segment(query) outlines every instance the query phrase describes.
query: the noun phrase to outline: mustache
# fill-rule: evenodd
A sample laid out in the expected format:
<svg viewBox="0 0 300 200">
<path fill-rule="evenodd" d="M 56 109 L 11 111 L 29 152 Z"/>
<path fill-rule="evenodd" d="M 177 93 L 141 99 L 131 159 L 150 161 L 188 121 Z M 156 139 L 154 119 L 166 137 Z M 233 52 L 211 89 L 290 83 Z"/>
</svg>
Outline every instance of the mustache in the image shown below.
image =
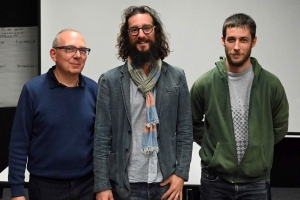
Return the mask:
<svg viewBox="0 0 300 200">
<path fill-rule="evenodd" d="M 227 53 L 230 55 L 244 55 L 244 53 L 235 51 L 231 51 Z"/>
<path fill-rule="evenodd" d="M 147 39 L 142 38 L 138 38 L 138 40 L 134 41 L 134 44 L 132 45 L 135 45 L 141 42 L 149 42 L 149 40 Z"/>
</svg>

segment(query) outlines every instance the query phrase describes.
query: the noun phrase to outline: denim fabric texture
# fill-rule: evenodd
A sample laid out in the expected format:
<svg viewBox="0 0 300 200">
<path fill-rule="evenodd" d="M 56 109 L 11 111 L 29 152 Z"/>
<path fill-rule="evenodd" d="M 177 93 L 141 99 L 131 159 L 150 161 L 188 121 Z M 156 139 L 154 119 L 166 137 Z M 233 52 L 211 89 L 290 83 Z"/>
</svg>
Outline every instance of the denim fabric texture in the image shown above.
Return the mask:
<svg viewBox="0 0 300 200">
<path fill-rule="evenodd" d="M 250 183 L 231 183 L 214 174 L 203 168 L 202 167 L 201 180 L 201 187 L 200 192 L 201 200 L 269 200 L 269 194 L 270 186 L 269 181 L 262 181 Z"/>
<path fill-rule="evenodd" d="M 130 190 L 130 186 L 128 176 L 126 169 L 130 153 L 131 143 L 132 137 L 130 109 L 130 77 L 126 63 L 105 73 L 99 78 L 98 87 L 97 105 L 94 140 L 94 173 L 95 177 L 94 192 L 98 192 L 109 189 L 117 193 L 121 198 L 128 197 Z M 183 70 L 163 62 L 161 75 L 155 87 L 157 93 L 155 98 L 157 111 L 160 122 L 157 128 L 158 132 L 158 144 L 159 148 L 158 157 L 159 164 L 164 179 L 168 178 L 170 175 L 175 174 L 187 180 L 190 166 L 193 140 L 192 135 L 192 124 L 190 100 L 189 92 L 185 76 Z"/>
<path fill-rule="evenodd" d="M 117 200 L 160 200 L 164 193 L 169 189 L 169 185 L 163 186 L 163 187 L 158 184 L 160 183 L 130 183 L 130 195 L 126 198 L 119 198 L 118 195 L 114 194 L 114 199 Z"/>
</svg>

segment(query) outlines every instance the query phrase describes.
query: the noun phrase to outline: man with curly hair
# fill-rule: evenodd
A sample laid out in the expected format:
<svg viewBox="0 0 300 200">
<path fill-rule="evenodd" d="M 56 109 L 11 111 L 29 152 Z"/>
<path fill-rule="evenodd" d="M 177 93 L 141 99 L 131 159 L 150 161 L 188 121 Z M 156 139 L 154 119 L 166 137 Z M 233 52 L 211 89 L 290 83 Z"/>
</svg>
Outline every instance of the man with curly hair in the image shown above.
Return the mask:
<svg viewBox="0 0 300 200">
<path fill-rule="evenodd" d="M 189 169 L 192 151 L 192 123 L 189 93 L 184 71 L 165 62 L 163 60 L 170 52 L 168 41 L 158 14 L 155 10 L 147 6 L 132 6 L 124 10 L 122 23 L 117 41 L 119 56 L 126 63 L 101 75 L 98 85 L 98 92 L 95 129 L 94 152 L 94 169 L 95 179 L 94 190 L 97 194 L 96 200 L 128 199 L 132 200 L 161 199 L 182 199 L 182 190 L 184 181 L 188 180 Z"/>
</svg>

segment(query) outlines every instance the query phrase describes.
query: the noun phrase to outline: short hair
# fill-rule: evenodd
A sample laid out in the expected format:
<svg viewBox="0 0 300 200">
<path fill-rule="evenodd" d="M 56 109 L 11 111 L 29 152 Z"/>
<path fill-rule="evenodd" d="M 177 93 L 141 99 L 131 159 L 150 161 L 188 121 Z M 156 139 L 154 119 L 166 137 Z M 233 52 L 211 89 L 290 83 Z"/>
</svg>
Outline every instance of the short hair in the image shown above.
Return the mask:
<svg viewBox="0 0 300 200">
<path fill-rule="evenodd" d="M 55 37 L 52 44 L 52 48 L 57 46 L 60 34 L 67 31 L 78 32 L 76 33 L 82 34 L 80 32 L 74 29 L 66 28 L 68 29 L 64 29 L 59 32 Z"/>
<path fill-rule="evenodd" d="M 227 28 L 228 28 L 237 27 L 235 28 L 242 27 L 247 27 L 250 29 L 250 33 L 253 40 L 254 39 L 256 35 L 256 24 L 255 22 L 250 16 L 243 13 L 238 13 L 231 16 L 226 19 L 223 25 L 223 31 L 222 29 L 223 38 L 226 38 L 226 32 Z"/>
<path fill-rule="evenodd" d="M 153 24 L 156 28 L 155 29 L 155 42 L 157 45 L 159 49 L 158 55 L 162 60 L 166 57 L 167 57 L 170 52 L 167 35 L 164 31 L 163 27 L 163 23 L 161 21 L 158 13 L 153 9 L 147 6 L 143 5 L 143 6 L 136 7 L 138 6 L 131 6 L 126 9 L 123 11 L 122 20 L 123 21 L 120 26 L 120 32 L 117 38 L 117 43 L 116 47 L 118 48 L 118 58 L 121 58 L 123 62 L 124 61 L 128 58 L 129 54 L 130 45 L 128 29 L 128 19 L 133 16 L 137 14 L 148 14 L 152 17 L 153 23 Z"/>
</svg>

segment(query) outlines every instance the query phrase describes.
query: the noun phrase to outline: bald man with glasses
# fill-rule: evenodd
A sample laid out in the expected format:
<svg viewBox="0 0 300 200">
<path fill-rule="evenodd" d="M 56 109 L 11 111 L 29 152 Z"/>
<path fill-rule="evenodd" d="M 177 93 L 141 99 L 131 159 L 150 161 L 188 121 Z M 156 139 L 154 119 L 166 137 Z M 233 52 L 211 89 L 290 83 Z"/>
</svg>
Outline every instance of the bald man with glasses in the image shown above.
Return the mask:
<svg viewBox="0 0 300 200">
<path fill-rule="evenodd" d="M 78 31 L 70 29 L 64 29 L 57 34 L 50 50 L 50 57 L 56 63 L 48 72 L 37 77 L 31 80 L 25 84 L 22 90 L 16 112 L 11 135 L 9 162 L 9 181 L 11 188 L 12 200 L 24 200 L 24 173 L 26 166 L 30 174 L 28 190 L 30 200 L 66 200 L 72 199 L 89 200 L 96 199 L 93 190 L 93 146 L 95 111 L 97 88 L 97 83 L 81 74 L 88 56 L 90 49 L 86 47 L 86 42 L 84 38 Z"/>
</svg>

